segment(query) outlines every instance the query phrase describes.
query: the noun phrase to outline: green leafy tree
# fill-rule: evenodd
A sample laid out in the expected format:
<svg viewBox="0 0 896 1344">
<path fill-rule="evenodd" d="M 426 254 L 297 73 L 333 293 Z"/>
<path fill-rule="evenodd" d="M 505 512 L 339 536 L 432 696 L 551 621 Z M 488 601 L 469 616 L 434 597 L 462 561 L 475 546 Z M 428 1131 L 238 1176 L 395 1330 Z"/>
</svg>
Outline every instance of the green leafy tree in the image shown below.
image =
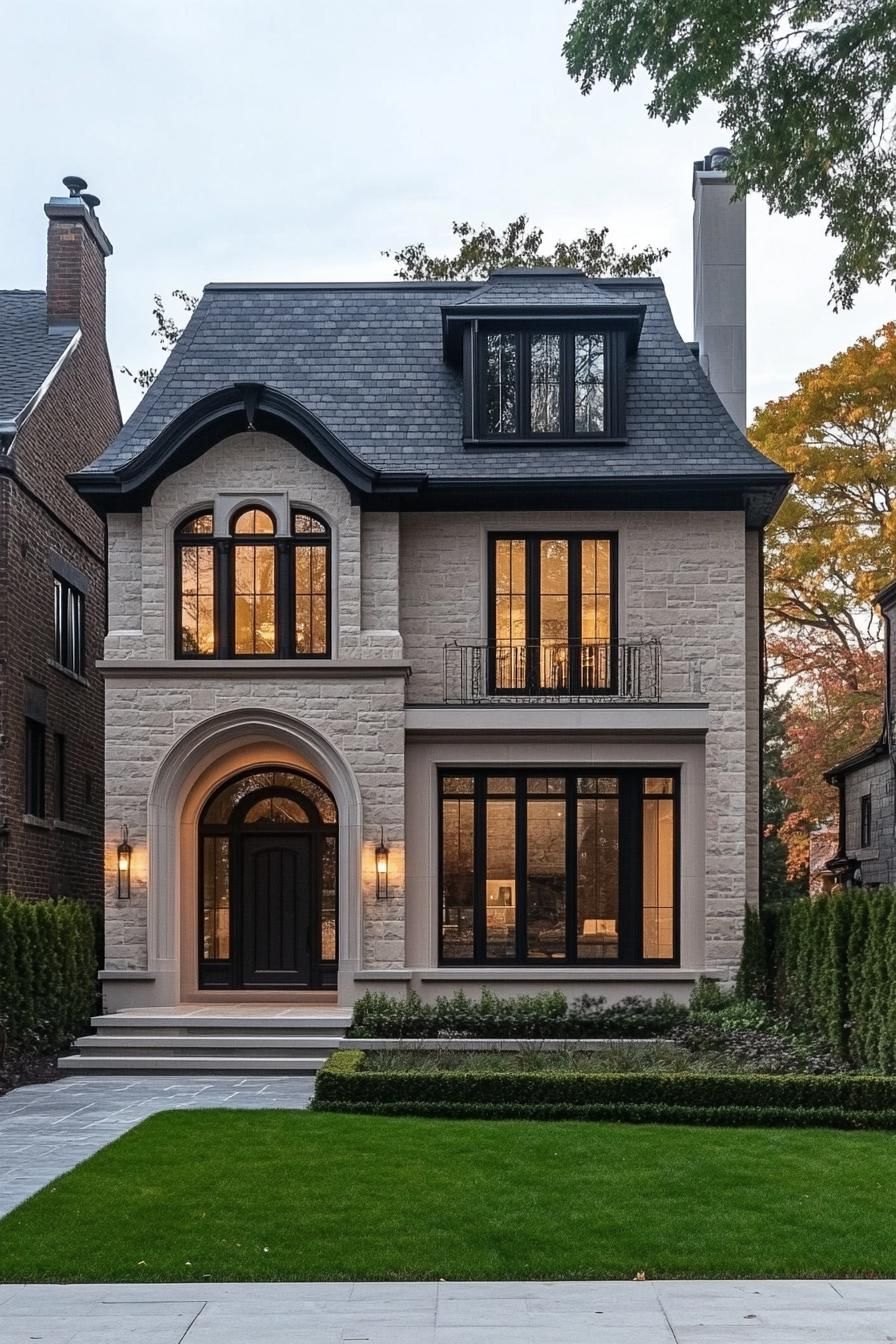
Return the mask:
<svg viewBox="0 0 896 1344">
<path fill-rule="evenodd" d="M 650 275 L 658 263 L 668 256 L 668 249 L 650 246 L 620 251 L 608 240 L 608 228 L 587 229 L 582 236 L 545 249 L 543 230 L 530 224 L 527 216 L 523 213 L 499 231 L 485 224 L 476 228 L 467 222 L 452 222 L 452 233 L 458 241 L 456 250 L 445 255 L 431 255 L 423 243 L 408 244 L 394 252 L 387 250 L 382 253 L 395 263 L 395 277 L 402 280 L 427 280 L 444 281 L 486 278 L 491 271 L 504 267 L 558 266 L 579 268 L 589 275 Z"/>
<path fill-rule="evenodd" d="M 608 80 L 615 89 L 630 83 L 642 67 L 654 85 L 647 112 L 669 124 L 687 122 L 703 99 L 717 103 L 720 123 L 733 138 L 732 178 L 739 193 L 760 192 L 772 210 L 789 217 L 818 211 L 841 247 L 831 278 L 834 303 L 850 307 L 860 283 L 892 278 L 896 269 L 896 20 L 893 0 L 753 0 L 745 5 L 716 0 L 575 0 L 577 10 L 562 48 L 570 74 L 587 94 L 598 80 Z"/>
<path fill-rule="evenodd" d="M 763 718 L 763 822 L 762 855 L 763 901 L 769 903 L 788 901 L 806 895 L 808 890 L 806 869 L 802 868 L 798 877 L 794 878 L 788 872 L 788 846 L 780 831 L 797 806 L 788 795 L 784 781 L 783 759 L 788 747 L 786 724 L 788 699 L 771 688 L 766 695 Z"/>
</svg>

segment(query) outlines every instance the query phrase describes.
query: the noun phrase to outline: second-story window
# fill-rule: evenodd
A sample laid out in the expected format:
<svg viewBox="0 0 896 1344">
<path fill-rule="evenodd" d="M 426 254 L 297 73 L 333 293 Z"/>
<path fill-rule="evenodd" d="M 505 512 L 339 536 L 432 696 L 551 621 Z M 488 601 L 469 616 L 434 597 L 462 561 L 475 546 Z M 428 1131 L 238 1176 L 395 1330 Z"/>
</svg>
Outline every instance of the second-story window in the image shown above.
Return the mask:
<svg viewBox="0 0 896 1344">
<path fill-rule="evenodd" d="M 533 331 L 493 331 L 480 338 L 480 433 L 487 438 L 569 438 L 603 436 L 606 430 L 605 389 L 605 334 L 592 331 Z"/>
<path fill-rule="evenodd" d="M 85 606 L 83 593 L 64 579 L 54 575 L 54 656 L 57 663 L 77 675 L 84 675 L 84 645 L 85 641 L 84 620 Z"/>
<path fill-rule="evenodd" d="M 330 529 L 317 516 L 295 509 L 291 514 L 291 536 L 278 538 L 275 519 L 267 509 L 252 505 L 234 514 L 227 537 L 215 536 L 213 512 L 197 513 L 179 526 L 175 538 L 176 590 L 176 655 L 187 658 L 279 658 L 328 657 L 330 653 Z"/>
<path fill-rule="evenodd" d="M 497 694 L 613 692 L 616 686 L 615 537 L 597 534 L 527 534 L 490 537 L 490 689 Z"/>
</svg>

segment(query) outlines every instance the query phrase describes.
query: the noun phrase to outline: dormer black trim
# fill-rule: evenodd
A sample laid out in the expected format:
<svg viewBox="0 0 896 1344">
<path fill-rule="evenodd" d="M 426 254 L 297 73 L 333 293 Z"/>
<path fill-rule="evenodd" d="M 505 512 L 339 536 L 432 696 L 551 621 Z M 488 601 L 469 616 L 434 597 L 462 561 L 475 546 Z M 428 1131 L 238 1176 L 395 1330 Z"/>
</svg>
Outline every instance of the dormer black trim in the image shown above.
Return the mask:
<svg viewBox="0 0 896 1344">
<path fill-rule="evenodd" d="M 633 355 L 637 349 L 646 311 L 644 304 L 585 305 L 475 305 L 469 304 L 442 307 L 443 354 L 446 361 L 458 368 L 462 363 L 464 331 L 474 324 L 483 327 L 499 324 L 510 325 L 520 329 L 544 329 L 553 322 L 564 327 L 623 332 L 626 355 Z"/>
</svg>

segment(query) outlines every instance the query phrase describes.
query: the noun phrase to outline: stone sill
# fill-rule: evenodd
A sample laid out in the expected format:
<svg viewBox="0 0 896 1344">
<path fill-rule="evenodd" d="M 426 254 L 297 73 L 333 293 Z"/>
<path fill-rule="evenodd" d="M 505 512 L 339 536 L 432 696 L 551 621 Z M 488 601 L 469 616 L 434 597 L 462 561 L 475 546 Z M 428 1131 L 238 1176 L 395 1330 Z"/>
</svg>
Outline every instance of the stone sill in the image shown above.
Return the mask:
<svg viewBox="0 0 896 1344">
<path fill-rule="evenodd" d="M 97 977 L 101 981 L 135 981 L 154 982 L 156 978 L 155 972 L 140 970 L 128 970 L 100 969 Z"/>
<path fill-rule="evenodd" d="M 54 819 L 52 823 L 53 829 L 82 837 L 88 837 L 90 832 L 87 827 L 59 819 Z"/>
<path fill-rule="evenodd" d="M 47 665 L 51 667 L 69 679 L 84 687 L 89 688 L 90 684 L 89 680 L 81 674 L 75 672 L 66 666 L 51 658 L 47 658 Z"/>
<path fill-rule="evenodd" d="M 24 826 L 31 827 L 37 829 L 50 830 L 54 827 L 52 820 L 44 817 L 40 817 L 32 814 L 23 814 L 22 821 Z"/>
<path fill-rule="evenodd" d="M 508 982 L 556 980 L 602 982 L 630 981 L 671 982 L 694 982 L 700 978 L 719 979 L 722 973 L 713 970 L 639 966 L 605 968 L 601 967 L 588 968 L 546 964 L 544 968 L 527 966 L 514 968 L 485 966 L 449 968 L 413 968 L 402 970 L 360 970 L 354 973 L 354 980 L 408 980 L 416 976 L 422 981 L 462 982 L 487 980 Z"/>
<path fill-rule="evenodd" d="M 704 702 L 671 702 L 588 704 L 532 703 L 505 704 L 449 705 L 407 705 L 406 710 L 406 729 L 408 733 L 455 735 L 459 732 L 588 731 L 616 734 L 670 733 L 697 738 L 704 736 L 710 728 L 709 706 Z"/>
<path fill-rule="evenodd" d="M 256 681 L 275 678 L 310 680 L 367 680 L 379 678 L 409 678 L 412 665 L 400 660 L 351 659 L 327 660 L 210 659 L 206 661 L 199 658 L 178 660 L 102 660 L 97 665 L 99 672 L 108 679 L 156 679 L 179 680 L 206 679 L 251 679 Z"/>
</svg>

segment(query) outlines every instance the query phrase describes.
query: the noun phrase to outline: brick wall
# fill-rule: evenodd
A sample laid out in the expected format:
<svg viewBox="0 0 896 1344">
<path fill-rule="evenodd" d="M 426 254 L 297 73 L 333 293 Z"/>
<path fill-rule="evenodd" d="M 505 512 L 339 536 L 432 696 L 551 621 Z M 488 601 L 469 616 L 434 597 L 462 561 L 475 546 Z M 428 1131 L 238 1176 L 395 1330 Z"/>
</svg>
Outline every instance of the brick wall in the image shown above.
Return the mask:
<svg viewBox="0 0 896 1344">
<path fill-rule="evenodd" d="M 84 235 L 80 258 L 67 251 L 64 286 L 69 294 L 78 270 L 82 299 L 81 339 L 14 441 L 14 474 L 0 477 L 0 668 L 0 817 L 6 817 L 7 836 L 0 840 L 0 889 L 12 889 L 22 897 L 73 896 L 98 903 L 102 895 L 103 778 L 103 689 L 94 665 L 101 656 L 105 626 L 104 524 L 67 484 L 66 475 L 88 464 L 104 447 L 120 426 L 120 415 L 104 336 L 105 282 L 103 260 L 92 239 Z M 89 586 L 85 602 L 85 678 L 78 680 L 52 664 L 54 647 L 53 555 L 57 555 L 85 576 Z M 46 689 L 46 818 L 44 826 L 24 823 L 24 700 L 28 684 Z M 64 822 L 56 819 L 55 734 L 65 736 L 66 789 Z M 78 234 L 81 226 L 66 225 Z"/>
</svg>

